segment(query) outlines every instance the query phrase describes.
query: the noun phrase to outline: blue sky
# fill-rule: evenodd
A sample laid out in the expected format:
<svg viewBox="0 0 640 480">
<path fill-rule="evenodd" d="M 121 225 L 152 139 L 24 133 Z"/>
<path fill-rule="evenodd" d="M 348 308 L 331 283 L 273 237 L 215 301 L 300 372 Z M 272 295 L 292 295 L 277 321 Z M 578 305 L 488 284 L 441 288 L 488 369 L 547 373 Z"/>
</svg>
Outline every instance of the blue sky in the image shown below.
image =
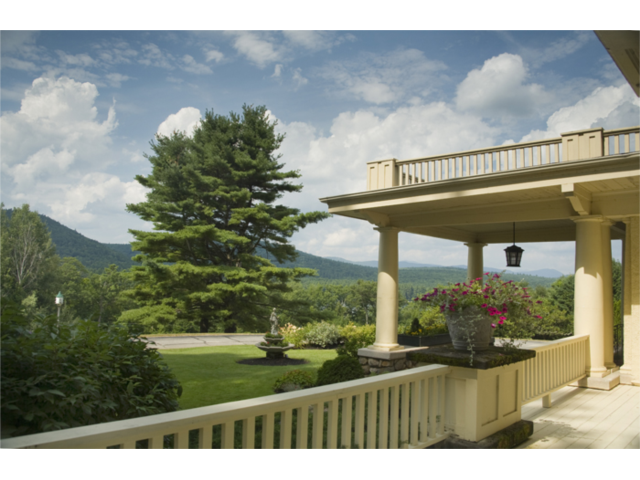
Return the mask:
<svg viewBox="0 0 640 480">
<path fill-rule="evenodd" d="M 365 162 L 385 158 L 408 158 L 556 136 L 566 131 L 599 126 L 611 128 L 639 125 L 640 103 L 592 31 L 278 31 L 1 31 L 2 201 L 9 207 L 25 204 L 100 242 L 124 243 L 132 239 L 126 230 L 151 228 L 124 210 L 125 204 L 144 200 L 144 189 L 135 182 L 134 175 L 151 173 L 144 156 L 154 135 L 178 129 L 189 132 L 208 108 L 219 114 L 241 111 L 242 104 L 266 105 L 287 136 L 281 149 L 287 168 L 301 170 L 304 192 L 286 197 L 283 201 L 304 211 L 327 209 L 317 198 L 365 190 Z M 335 217 L 298 233 L 292 240 L 298 249 L 315 255 L 367 260 L 377 259 L 378 235 L 368 223 Z M 466 247 L 458 243 L 400 234 L 400 260 L 451 265 L 466 264 Z M 574 244 L 524 244 L 523 269 L 554 268 L 568 274 L 573 270 Z M 497 267 L 504 265 L 503 245 L 486 247 L 484 264 Z M 619 242 L 614 242 L 614 253 L 619 256 Z"/>
</svg>

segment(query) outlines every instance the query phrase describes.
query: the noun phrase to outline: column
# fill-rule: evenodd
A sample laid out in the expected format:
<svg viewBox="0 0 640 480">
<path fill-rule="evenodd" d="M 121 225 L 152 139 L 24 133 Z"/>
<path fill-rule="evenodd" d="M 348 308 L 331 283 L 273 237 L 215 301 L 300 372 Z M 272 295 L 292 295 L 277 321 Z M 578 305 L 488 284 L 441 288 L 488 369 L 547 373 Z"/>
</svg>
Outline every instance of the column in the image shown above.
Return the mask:
<svg viewBox="0 0 640 480">
<path fill-rule="evenodd" d="M 613 296 L 612 273 L 611 236 L 610 228 L 614 223 L 608 219 L 604 219 L 601 225 L 602 251 L 603 271 L 603 295 L 604 347 L 604 364 L 607 369 L 613 369 L 617 368 L 614 362 L 613 357 Z"/>
<path fill-rule="evenodd" d="M 574 329 L 575 335 L 589 334 L 590 338 L 589 345 L 590 354 L 587 360 L 587 372 L 590 377 L 605 377 L 609 372 L 604 363 L 604 288 L 603 277 L 602 216 L 590 216 L 574 219 L 576 226 L 575 292 L 574 297 Z"/>
<path fill-rule="evenodd" d="M 468 248 L 468 259 L 467 282 L 479 278 L 483 279 L 483 247 L 488 245 L 484 243 L 464 243 Z"/>
<path fill-rule="evenodd" d="M 626 225 L 626 232 L 624 244 L 625 251 L 623 256 L 624 266 L 623 290 L 624 334 L 624 358 L 623 365 L 620 369 L 620 383 L 640 386 L 640 239 L 639 216 L 623 218 Z"/>
<path fill-rule="evenodd" d="M 379 227 L 374 229 L 380 232 L 378 268 L 377 297 L 376 340 L 371 348 L 386 351 L 396 350 L 402 348 L 397 341 L 398 317 L 398 237 L 399 229 L 392 227 Z"/>
</svg>

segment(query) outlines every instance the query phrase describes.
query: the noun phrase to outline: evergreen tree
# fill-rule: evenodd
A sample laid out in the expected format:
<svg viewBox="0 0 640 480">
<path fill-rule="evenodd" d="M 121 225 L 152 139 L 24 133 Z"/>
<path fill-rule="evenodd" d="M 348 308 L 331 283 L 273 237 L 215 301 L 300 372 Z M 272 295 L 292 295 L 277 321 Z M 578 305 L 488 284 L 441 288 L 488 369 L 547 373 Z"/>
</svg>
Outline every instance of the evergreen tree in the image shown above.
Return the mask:
<svg viewBox="0 0 640 480">
<path fill-rule="evenodd" d="M 279 148 L 284 137 L 275 133 L 275 122 L 269 122 L 266 107 L 243 106 L 243 115 L 220 116 L 208 111 L 191 138 L 175 131 L 170 137 L 158 136 L 151 145 L 154 155 L 147 157 L 153 166 L 149 176 L 136 176 L 137 182 L 150 189 L 145 202 L 127 205 L 127 210 L 154 224 L 154 232 L 130 230 L 135 237 L 132 248 L 143 253 L 134 258 L 143 265 L 132 269 L 137 285 L 132 294 L 144 307 L 123 314 L 121 322 L 142 321 L 157 330 L 182 330 L 208 332 L 220 327 L 232 328 L 237 325 L 247 329 L 264 328 L 271 308 L 286 304 L 283 294 L 290 290 L 286 282 L 314 273 L 314 270 L 277 268 L 267 259 L 256 255 L 256 248 L 264 249 L 270 258 L 282 263 L 296 259 L 295 247 L 287 241 L 299 229 L 328 217 L 324 212 L 301 213 L 296 209 L 275 203 L 285 193 L 301 191 L 302 186 L 289 182 L 300 177 L 297 171 L 282 171 L 284 166 L 274 152 Z"/>
</svg>

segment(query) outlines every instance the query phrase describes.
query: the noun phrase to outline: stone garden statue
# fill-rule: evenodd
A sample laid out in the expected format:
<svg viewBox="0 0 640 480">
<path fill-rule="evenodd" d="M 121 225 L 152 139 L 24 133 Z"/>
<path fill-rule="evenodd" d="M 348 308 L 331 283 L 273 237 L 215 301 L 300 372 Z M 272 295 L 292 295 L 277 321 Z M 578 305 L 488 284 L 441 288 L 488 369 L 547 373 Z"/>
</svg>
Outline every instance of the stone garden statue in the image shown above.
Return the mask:
<svg viewBox="0 0 640 480">
<path fill-rule="evenodd" d="M 273 335 L 278 335 L 278 318 L 276 314 L 276 308 L 273 308 L 273 311 L 270 317 L 271 331 L 270 333 Z"/>
</svg>

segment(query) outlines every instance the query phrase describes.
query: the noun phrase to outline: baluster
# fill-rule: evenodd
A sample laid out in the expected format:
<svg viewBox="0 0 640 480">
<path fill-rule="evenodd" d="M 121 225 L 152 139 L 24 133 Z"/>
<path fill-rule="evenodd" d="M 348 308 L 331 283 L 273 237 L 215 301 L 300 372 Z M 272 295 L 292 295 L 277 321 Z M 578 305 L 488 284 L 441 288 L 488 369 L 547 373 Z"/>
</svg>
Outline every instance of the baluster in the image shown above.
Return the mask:
<svg viewBox="0 0 640 480">
<path fill-rule="evenodd" d="M 309 404 L 304 404 L 298 409 L 297 417 L 296 440 L 296 449 L 308 449 L 308 418 Z"/>
<path fill-rule="evenodd" d="M 338 419 L 338 399 L 335 399 L 328 402 L 328 422 L 327 433 L 327 449 L 337 449 Z"/>
<path fill-rule="evenodd" d="M 437 377 L 434 377 L 428 380 L 431 386 L 429 389 L 428 418 L 429 428 L 429 439 L 435 439 L 437 435 L 437 424 L 438 390 Z"/>
<path fill-rule="evenodd" d="M 255 445 L 255 416 L 253 416 L 242 420 L 242 449 L 254 449 Z"/>
<path fill-rule="evenodd" d="M 390 411 L 389 440 L 389 448 L 394 449 L 398 449 L 398 432 L 399 404 L 399 392 L 400 386 L 396 385 L 391 388 Z"/>
<path fill-rule="evenodd" d="M 189 445 L 189 430 L 181 430 L 174 434 L 174 449 L 188 449 Z M 135 441 L 133 447 L 135 449 Z"/>
<path fill-rule="evenodd" d="M 634 137 L 635 139 L 634 151 L 640 151 L 640 133 L 635 133 Z"/>
<path fill-rule="evenodd" d="M 262 449 L 274 449 L 275 412 L 271 412 L 263 416 L 262 435 Z"/>
<path fill-rule="evenodd" d="M 409 440 L 408 434 L 409 420 L 409 401 L 410 395 L 409 386 L 408 382 L 401 385 L 402 390 L 401 397 L 401 406 L 400 429 L 400 441 L 401 443 L 400 448 L 406 448 L 407 444 Z"/>
<path fill-rule="evenodd" d="M 367 393 L 368 400 L 367 431 L 367 442 L 366 449 L 376 449 L 377 419 L 377 397 L 379 391 L 375 390 Z"/>
<path fill-rule="evenodd" d="M 620 152 L 620 140 L 619 135 L 615 135 L 614 138 L 614 154 L 619 154 Z"/>
<path fill-rule="evenodd" d="M 313 405 L 312 430 L 312 449 L 322 449 L 324 422 L 324 402 L 320 402 Z"/>
<path fill-rule="evenodd" d="M 480 164 L 480 174 L 484 174 L 485 172 L 485 165 L 486 161 L 485 154 L 483 153 L 478 155 L 478 159 Z"/>
<path fill-rule="evenodd" d="M 562 160 L 562 152 L 561 143 L 556 143 L 555 146 L 555 161 L 556 163 L 560 163 Z"/>
<path fill-rule="evenodd" d="M 119 445 L 119 449 L 135 449 L 136 447 L 136 441 L 134 440 L 127 440 L 120 444 Z M 174 448 L 176 448 L 176 443 L 174 443 Z"/>
<path fill-rule="evenodd" d="M 164 445 L 164 435 L 157 435 L 150 438 L 148 446 L 149 449 L 163 449 Z M 202 446 L 199 448 L 211 448 L 212 444 L 210 440 L 208 444 L 201 441 L 206 446 Z M 209 439 L 211 440 L 212 428 L 213 427 L 209 427 Z M 202 439 L 204 435 L 200 434 L 200 439 Z"/>
<path fill-rule="evenodd" d="M 342 400 L 342 423 L 341 446 L 344 448 L 351 449 L 352 427 L 352 397 L 353 396 L 349 395 Z"/>
<path fill-rule="evenodd" d="M 381 391 L 379 415 L 380 415 L 380 425 L 378 441 L 378 448 L 383 449 L 387 449 L 388 443 L 389 410 L 389 389 L 384 387 Z"/>
<path fill-rule="evenodd" d="M 607 136 L 605 137 L 604 138 L 604 156 L 606 156 L 610 155 L 610 138 L 611 137 Z"/>
<path fill-rule="evenodd" d="M 230 422 L 226 422 L 221 425 L 221 449 L 234 449 L 234 422 L 232 421 Z M 264 445 L 264 423 L 263 424 L 263 448 L 265 448 Z M 263 423 L 264 419 L 263 417 Z"/>
<path fill-rule="evenodd" d="M 364 449 L 364 416 L 365 412 L 364 403 L 365 394 L 356 394 L 355 421 L 355 441 L 358 449 Z"/>
<path fill-rule="evenodd" d="M 438 375 L 439 385 L 439 395 L 438 410 L 440 418 L 437 429 L 437 435 L 440 436 L 444 434 L 445 416 L 446 411 L 445 408 L 445 381 L 446 383 L 445 375 Z"/>
<path fill-rule="evenodd" d="M 415 183 L 415 178 L 416 174 L 415 170 L 415 165 L 416 164 L 412 163 L 408 165 L 409 175 L 409 182 L 407 182 L 411 185 Z"/>
<path fill-rule="evenodd" d="M 429 405 L 430 405 L 429 396 L 430 393 L 429 388 L 429 379 L 427 378 L 421 382 L 422 393 L 421 391 L 421 398 L 420 435 L 420 442 L 427 442 L 429 438 L 428 433 Z"/>
<path fill-rule="evenodd" d="M 212 425 L 208 425 L 199 429 L 198 434 L 198 449 L 212 449 Z M 151 443 L 149 448 L 154 448 L 156 447 L 151 447 Z"/>
<path fill-rule="evenodd" d="M 420 412 L 419 395 L 420 391 L 419 387 L 420 381 L 415 381 L 410 383 L 411 396 L 410 417 L 410 444 L 414 446 L 418 444 L 419 439 L 418 434 L 419 433 L 418 428 L 420 417 Z"/>
<path fill-rule="evenodd" d="M 436 174 L 435 179 L 437 181 L 441 180 L 442 176 L 442 172 L 443 164 L 442 165 L 443 160 L 441 158 L 440 160 L 436 160 L 434 161 L 435 173 Z"/>
<path fill-rule="evenodd" d="M 487 168 L 488 166 L 488 172 L 486 173 L 493 173 L 494 169 L 493 166 L 493 154 L 494 153 L 490 152 L 485 155 L 488 155 L 488 163 Z"/>
<path fill-rule="evenodd" d="M 626 134 L 624 135 L 625 141 L 625 152 L 623 153 L 629 153 L 630 151 L 630 140 L 631 134 Z"/>
<path fill-rule="evenodd" d="M 292 425 L 292 409 L 288 409 L 281 412 L 280 427 L 281 425 L 280 434 L 280 449 L 291 449 Z"/>
</svg>

